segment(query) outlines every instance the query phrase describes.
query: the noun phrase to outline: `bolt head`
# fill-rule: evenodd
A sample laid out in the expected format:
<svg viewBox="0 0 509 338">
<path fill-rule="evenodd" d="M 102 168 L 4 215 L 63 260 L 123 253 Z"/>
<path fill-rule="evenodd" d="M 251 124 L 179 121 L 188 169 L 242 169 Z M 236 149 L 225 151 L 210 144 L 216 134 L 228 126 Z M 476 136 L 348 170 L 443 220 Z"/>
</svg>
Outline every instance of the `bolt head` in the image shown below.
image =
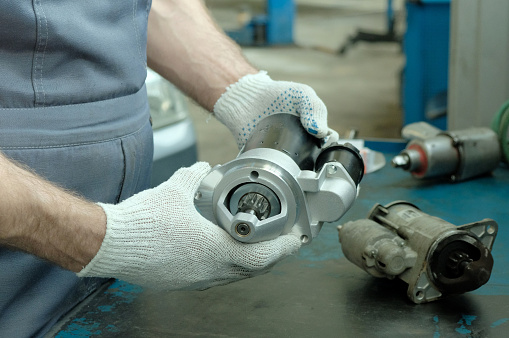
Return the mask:
<svg viewBox="0 0 509 338">
<path fill-rule="evenodd" d="M 329 165 L 327 169 L 327 173 L 330 175 L 333 175 L 337 173 L 338 169 L 336 165 Z"/>
</svg>

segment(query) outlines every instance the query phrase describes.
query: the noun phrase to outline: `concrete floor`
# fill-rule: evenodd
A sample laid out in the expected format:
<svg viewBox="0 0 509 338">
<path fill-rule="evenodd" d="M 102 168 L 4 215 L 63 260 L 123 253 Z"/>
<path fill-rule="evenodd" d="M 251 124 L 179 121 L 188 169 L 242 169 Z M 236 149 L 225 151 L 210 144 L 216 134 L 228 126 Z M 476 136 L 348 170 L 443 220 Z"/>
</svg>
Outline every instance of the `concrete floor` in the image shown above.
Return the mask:
<svg viewBox="0 0 509 338">
<path fill-rule="evenodd" d="M 402 117 L 399 89 L 399 75 L 404 63 L 400 46 L 394 43 L 367 44 L 362 42 L 354 46 L 343 57 L 335 54 L 344 41 L 359 28 L 383 32 L 386 26 L 384 7 L 385 1 L 375 0 L 352 1 L 346 0 L 323 0 L 317 1 L 299 0 L 294 35 L 295 45 L 290 46 L 243 48 L 244 53 L 248 60 L 257 67 L 267 71 L 273 79 L 300 82 L 311 86 L 323 100 L 328 109 L 329 125 L 341 134 L 352 128 L 358 129 L 360 138 L 397 138 L 401 129 Z M 192 102 L 190 108 L 198 136 L 198 145 L 199 159 L 214 164 L 224 163 L 234 158 L 238 152 L 233 138 L 225 127 Z M 226 29 L 235 26 L 240 3 L 246 3 L 255 9 L 261 1 L 208 0 L 207 4 L 220 26 Z"/>
</svg>

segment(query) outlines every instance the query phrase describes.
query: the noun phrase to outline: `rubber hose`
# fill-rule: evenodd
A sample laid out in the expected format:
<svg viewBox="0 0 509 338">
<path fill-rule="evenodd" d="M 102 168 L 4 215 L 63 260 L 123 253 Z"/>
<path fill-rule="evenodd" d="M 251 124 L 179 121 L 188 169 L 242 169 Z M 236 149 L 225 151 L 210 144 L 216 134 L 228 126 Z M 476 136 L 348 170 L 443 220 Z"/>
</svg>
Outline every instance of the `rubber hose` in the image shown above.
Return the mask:
<svg viewBox="0 0 509 338">
<path fill-rule="evenodd" d="M 509 164 L 509 145 L 508 141 L 509 125 L 509 101 L 504 103 L 496 114 L 492 122 L 491 127 L 498 135 L 503 155 L 503 160 Z"/>
</svg>

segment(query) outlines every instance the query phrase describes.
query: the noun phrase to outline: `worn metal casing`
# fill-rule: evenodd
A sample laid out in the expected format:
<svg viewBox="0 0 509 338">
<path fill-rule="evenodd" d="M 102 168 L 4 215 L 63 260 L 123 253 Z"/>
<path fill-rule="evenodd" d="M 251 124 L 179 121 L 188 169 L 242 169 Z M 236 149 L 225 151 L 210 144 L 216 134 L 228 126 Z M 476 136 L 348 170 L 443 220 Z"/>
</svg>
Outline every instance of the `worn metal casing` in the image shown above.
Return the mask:
<svg viewBox="0 0 509 338">
<path fill-rule="evenodd" d="M 488 128 L 470 128 L 465 130 L 444 132 L 423 122 L 407 125 L 402 132 L 412 139 L 401 153 L 393 159 L 392 164 L 405 170 L 410 171 L 413 177 L 420 179 L 435 177 L 447 177 L 454 182 L 464 180 L 490 172 L 497 167 L 501 159 L 500 145 L 496 133 Z"/>
<path fill-rule="evenodd" d="M 407 296 L 415 303 L 423 303 L 432 301 L 452 293 L 463 293 L 479 287 L 488 281 L 494 263 L 490 252 L 497 233 L 497 223 L 489 219 L 460 226 L 456 226 L 439 218 L 425 214 L 412 204 L 398 201 L 385 206 L 375 205 L 367 218 L 347 223 L 338 228 L 341 245 L 346 258 L 375 277 L 385 277 L 391 279 L 397 277 L 408 284 Z M 464 269 L 453 276 L 441 273 L 447 263 L 454 262 L 454 256 L 463 246 L 474 252 L 473 259 L 457 264 Z"/>
<path fill-rule="evenodd" d="M 488 128 L 472 128 L 464 130 L 447 132 L 447 136 L 451 137 L 453 143 L 457 148 L 459 153 L 460 159 L 456 172 L 451 176 L 451 180 L 456 181 L 463 180 L 493 171 L 499 164 L 501 160 L 501 152 L 497 134 L 492 130 Z"/>
</svg>

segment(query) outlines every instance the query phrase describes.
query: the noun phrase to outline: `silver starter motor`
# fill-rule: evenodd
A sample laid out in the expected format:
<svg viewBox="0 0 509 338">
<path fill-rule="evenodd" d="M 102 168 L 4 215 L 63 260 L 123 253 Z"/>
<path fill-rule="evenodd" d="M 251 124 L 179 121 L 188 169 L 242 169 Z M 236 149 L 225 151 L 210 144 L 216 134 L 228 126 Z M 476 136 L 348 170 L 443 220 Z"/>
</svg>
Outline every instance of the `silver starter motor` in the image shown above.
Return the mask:
<svg viewBox="0 0 509 338">
<path fill-rule="evenodd" d="M 257 124 L 249 139 L 237 158 L 225 164 L 214 167 L 201 183 L 195 197 L 195 206 L 205 218 L 220 226 L 238 241 L 250 243 L 273 239 L 281 235 L 293 232 L 297 234 L 303 243 L 308 243 L 317 236 L 324 222 L 333 222 L 343 216 L 356 199 L 358 186 L 364 174 L 364 164 L 358 150 L 350 144 L 341 145 L 336 143 L 322 145 L 320 140 L 308 134 L 302 127 L 299 117 L 281 113 L 266 117 Z"/>
<path fill-rule="evenodd" d="M 474 290 L 488 282 L 493 266 L 491 251 L 497 232 L 498 227 L 495 221 L 488 219 L 460 226 L 456 226 L 441 219 L 425 214 L 412 204 L 402 201 L 396 201 L 384 206 L 378 204 L 373 207 L 367 219 L 356 220 L 338 227 L 340 244 L 345 257 L 356 265 L 375 277 L 393 279 L 397 277 L 408 284 L 407 294 L 411 301 L 418 304 L 436 300 L 448 294 L 458 294 Z"/>
<path fill-rule="evenodd" d="M 392 165 L 410 172 L 416 178 L 420 179 L 434 177 L 447 177 L 452 181 L 460 181 L 490 172 L 497 167 L 501 159 L 501 150 L 497 134 L 489 128 L 473 128 L 457 131 L 445 132 L 424 122 L 417 122 L 404 127 L 402 133 L 404 138 L 411 139 L 405 150 L 392 159 Z"/>
</svg>

